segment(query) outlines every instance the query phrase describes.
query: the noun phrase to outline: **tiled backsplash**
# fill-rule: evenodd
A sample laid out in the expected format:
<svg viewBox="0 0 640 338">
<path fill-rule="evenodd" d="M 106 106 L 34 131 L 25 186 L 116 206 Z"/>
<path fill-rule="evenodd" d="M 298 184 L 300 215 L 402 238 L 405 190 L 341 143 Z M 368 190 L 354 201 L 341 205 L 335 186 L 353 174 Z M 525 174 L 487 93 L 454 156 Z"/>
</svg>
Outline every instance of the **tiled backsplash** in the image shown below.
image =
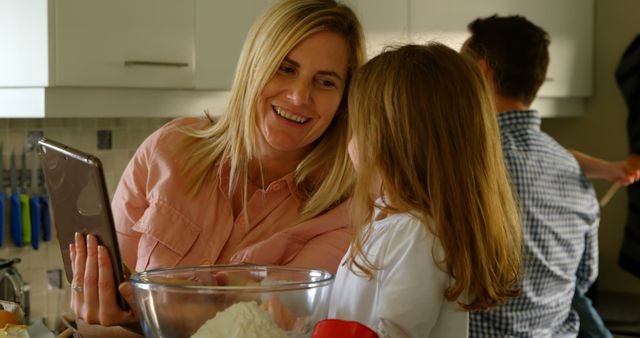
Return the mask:
<svg viewBox="0 0 640 338">
<path fill-rule="evenodd" d="M 93 119 L 0 119 L 0 141 L 4 146 L 3 151 L 5 170 L 9 167 L 11 151 L 15 151 L 16 155 L 21 155 L 29 135 L 40 130 L 44 136 L 97 156 L 103 162 L 109 194 L 113 194 L 122 172 L 139 144 L 152 132 L 168 121 L 164 118 L 152 119 L 131 119 L 115 118 Z M 20 257 L 21 261 L 17 267 L 23 278 L 30 286 L 31 319 L 44 318 L 47 325 L 52 329 L 60 315 L 70 313 L 69 306 L 70 290 L 63 271 L 63 286 L 61 290 L 48 288 L 47 270 L 63 269 L 61 255 L 54 228 L 51 242 L 41 242 L 39 249 L 35 250 L 27 245 L 18 249 L 11 241 L 8 229 L 9 215 L 5 212 L 4 245 L 0 249 L 0 258 L 9 259 Z M 98 131 L 111 130 L 111 150 L 98 150 Z M 33 153 L 27 151 L 27 167 L 31 169 Z M 21 169 L 21 163 L 18 156 L 17 167 Z M 5 196 L 10 190 L 4 189 Z"/>
</svg>

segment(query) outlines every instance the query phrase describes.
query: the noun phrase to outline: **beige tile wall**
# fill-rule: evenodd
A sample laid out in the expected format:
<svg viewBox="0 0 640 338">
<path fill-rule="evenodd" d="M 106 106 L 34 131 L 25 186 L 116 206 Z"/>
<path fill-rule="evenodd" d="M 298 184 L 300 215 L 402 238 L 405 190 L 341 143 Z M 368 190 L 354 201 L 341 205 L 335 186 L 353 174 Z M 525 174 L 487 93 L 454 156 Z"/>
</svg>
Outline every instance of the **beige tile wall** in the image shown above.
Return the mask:
<svg viewBox="0 0 640 338">
<path fill-rule="evenodd" d="M 152 132 L 165 123 L 168 119 L 127 119 L 115 118 L 93 119 L 59 119 L 0 119 L 0 141 L 4 146 L 4 159 L 5 169 L 8 169 L 11 151 L 15 149 L 17 155 L 21 154 L 29 131 L 41 130 L 44 136 L 98 156 L 102 161 L 105 168 L 105 176 L 110 194 L 114 191 L 121 174 L 138 145 Z M 62 269 L 62 259 L 54 231 L 51 242 L 42 242 L 39 249 L 35 250 L 29 246 L 19 248 L 14 246 L 10 239 L 7 225 L 5 227 L 5 243 L 0 249 L 0 258 L 9 259 L 19 256 L 22 261 L 18 265 L 18 269 L 25 281 L 29 283 L 31 296 L 31 319 L 43 318 L 49 327 L 53 328 L 57 319 L 62 314 L 69 314 L 69 286 L 63 273 L 64 286 L 61 290 L 48 288 L 46 271 L 54 269 Z M 112 150 L 97 150 L 97 130 L 112 130 Z M 33 160 L 29 152 L 27 163 L 29 168 Z M 7 212 L 5 224 L 9 221 Z M 4 189 L 5 195 L 11 191 Z M 17 166 L 21 165 L 18 157 Z"/>
</svg>

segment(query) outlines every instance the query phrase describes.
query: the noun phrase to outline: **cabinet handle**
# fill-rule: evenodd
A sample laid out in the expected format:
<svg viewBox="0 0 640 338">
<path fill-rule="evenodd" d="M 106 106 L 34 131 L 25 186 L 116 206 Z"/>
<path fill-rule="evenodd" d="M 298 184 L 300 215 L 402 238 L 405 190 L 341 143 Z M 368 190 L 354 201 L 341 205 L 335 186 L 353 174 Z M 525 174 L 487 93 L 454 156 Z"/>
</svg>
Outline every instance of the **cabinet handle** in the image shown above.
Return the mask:
<svg viewBox="0 0 640 338">
<path fill-rule="evenodd" d="M 152 61 L 132 60 L 128 60 L 124 61 L 125 66 L 150 66 L 171 67 L 188 67 L 189 65 L 188 63 L 176 62 L 164 62 Z"/>
<path fill-rule="evenodd" d="M 553 82 L 555 79 L 552 77 L 546 77 L 544 81 L 547 82 Z"/>
</svg>

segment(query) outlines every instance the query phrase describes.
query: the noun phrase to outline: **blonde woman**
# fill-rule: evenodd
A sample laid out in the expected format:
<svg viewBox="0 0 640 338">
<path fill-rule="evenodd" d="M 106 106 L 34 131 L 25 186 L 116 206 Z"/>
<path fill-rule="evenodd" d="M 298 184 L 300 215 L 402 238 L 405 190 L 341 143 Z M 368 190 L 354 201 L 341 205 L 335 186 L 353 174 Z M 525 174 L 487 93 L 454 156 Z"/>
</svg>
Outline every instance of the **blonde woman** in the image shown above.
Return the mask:
<svg viewBox="0 0 640 338">
<path fill-rule="evenodd" d="M 519 277 L 520 239 L 518 213 L 503 161 L 496 118 L 481 73 L 473 61 L 440 44 L 433 43 L 426 46 L 409 45 L 385 52 L 371 60 L 356 73 L 349 94 L 349 123 L 353 134 L 349 146 L 349 153 L 358 174 L 353 198 L 354 236 L 351 246 L 338 270 L 331 300 L 330 316 L 360 322 L 376 330 L 381 337 L 466 337 L 468 330 L 468 312 L 490 308 L 519 293 L 514 286 Z"/>
<path fill-rule="evenodd" d="M 204 264 L 237 263 L 273 264 L 324 269 L 335 272 L 351 238 L 345 202 L 353 186 L 354 172 L 346 151 L 348 138 L 346 93 L 352 73 L 364 60 L 364 43 L 361 26 L 351 9 L 332 0 L 284 0 L 276 3 L 255 23 L 246 40 L 237 68 L 227 112 L 217 120 L 205 118 L 186 118 L 173 121 L 152 134 L 140 147 L 126 169 L 114 196 L 113 209 L 123 261 L 138 272 L 153 268 Z M 89 323 L 111 325 L 134 322 L 136 317 L 129 311 L 120 311 L 115 302 L 115 288 L 108 265 L 109 258 L 97 244 L 94 237 L 78 235 L 71 254 L 74 265 L 74 286 L 82 292 L 73 292 L 72 307 L 78 317 Z"/>
</svg>

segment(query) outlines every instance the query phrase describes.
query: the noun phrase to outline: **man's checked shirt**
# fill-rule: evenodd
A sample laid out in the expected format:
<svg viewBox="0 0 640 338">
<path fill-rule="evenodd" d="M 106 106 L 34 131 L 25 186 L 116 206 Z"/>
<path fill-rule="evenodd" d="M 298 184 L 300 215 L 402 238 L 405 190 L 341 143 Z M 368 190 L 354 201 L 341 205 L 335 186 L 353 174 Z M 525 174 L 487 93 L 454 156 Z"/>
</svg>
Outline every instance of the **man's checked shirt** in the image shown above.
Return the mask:
<svg viewBox="0 0 640 338">
<path fill-rule="evenodd" d="M 570 309 L 575 287 L 584 293 L 598 276 L 598 246 L 597 233 L 600 213 L 598 203 L 592 186 L 582 173 L 574 157 L 554 140 L 540 130 L 541 118 L 536 110 L 504 112 L 498 115 L 502 144 L 506 165 L 517 195 L 521 212 L 524 254 L 522 264 L 522 295 L 488 312 L 478 312 L 470 314 L 470 337 L 575 337 L 578 331 L 579 321 L 576 312 Z"/>
</svg>

